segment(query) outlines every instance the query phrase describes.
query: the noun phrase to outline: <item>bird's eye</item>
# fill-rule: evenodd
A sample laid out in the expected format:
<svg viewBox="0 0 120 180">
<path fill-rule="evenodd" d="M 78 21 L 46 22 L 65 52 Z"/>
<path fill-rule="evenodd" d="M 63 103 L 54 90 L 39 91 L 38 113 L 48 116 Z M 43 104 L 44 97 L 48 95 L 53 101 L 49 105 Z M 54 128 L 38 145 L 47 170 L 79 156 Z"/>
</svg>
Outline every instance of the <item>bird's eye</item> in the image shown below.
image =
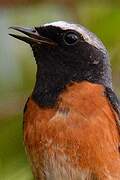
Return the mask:
<svg viewBox="0 0 120 180">
<path fill-rule="evenodd" d="M 73 45 L 78 41 L 79 37 L 77 33 L 72 32 L 68 32 L 64 35 L 63 39 L 64 37 L 64 40 L 65 44 L 69 45 Z"/>
</svg>

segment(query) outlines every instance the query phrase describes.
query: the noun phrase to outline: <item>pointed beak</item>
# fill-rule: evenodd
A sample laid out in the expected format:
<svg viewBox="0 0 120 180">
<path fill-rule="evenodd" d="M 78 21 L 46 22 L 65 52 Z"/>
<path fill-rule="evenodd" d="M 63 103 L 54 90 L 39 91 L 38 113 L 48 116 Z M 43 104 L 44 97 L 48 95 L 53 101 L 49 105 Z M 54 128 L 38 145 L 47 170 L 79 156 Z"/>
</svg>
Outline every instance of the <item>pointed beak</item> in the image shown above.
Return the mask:
<svg viewBox="0 0 120 180">
<path fill-rule="evenodd" d="M 9 35 L 15 38 L 25 42 L 31 45 L 32 44 L 45 44 L 52 45 L 56 45 L 56 43 L 49 39 L 40 35 L 35 28 L 29 28 L 17 27 L 13 26 L 15 27 L 9 27 L 9 29 L 12 29 L 22 33 L 26 35 L 27 36 L 12 34 L 13 33 L 9 33 Z"/>
</svg>

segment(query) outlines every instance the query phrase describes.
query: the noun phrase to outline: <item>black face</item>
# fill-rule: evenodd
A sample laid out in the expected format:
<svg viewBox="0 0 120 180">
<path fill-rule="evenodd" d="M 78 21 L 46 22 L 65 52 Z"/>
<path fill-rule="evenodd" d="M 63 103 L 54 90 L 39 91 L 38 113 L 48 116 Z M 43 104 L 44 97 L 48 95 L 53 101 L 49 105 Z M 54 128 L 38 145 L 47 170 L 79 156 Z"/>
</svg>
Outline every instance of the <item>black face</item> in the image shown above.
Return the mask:
<svg viewBox="0 0 120 180">
<path fill-rule="evenodd" d="M 75 66 L 80 68 L 85 68 L 91 65 L 96 65 L 103 61 L 105 54 L 93 46 L 87 43 L 82 36 L 82 35 L 75 31 L 71 30 L 61 30 L 60 28 L 51 26 L 46 26 L 48 27 L 44 27 L 36 28 L 37 31 L 40 35 L 49 39 L 56 43 L 56 45 L 54 46 L 52 46 L 44 44 L 38 45 L 39 44 L 34 44 L 30 45 L 32 46 L 35 57 L 36 60 L 39 65 L 39 63 L 41 64 L 48 62 L 49 64 L 53 62 L 54 64 L 54 66 L 62 65 L 66 65 L 66 68 L 71 66 L 71 65 L 75 67 Z"/>
<path fill-rule="evenodd" d="M 32 98 L 40 105 L 49 107 L 54 106 L 57 102 L 59 93 L 64 90 L 67 85 L 72 82 L 80 82 L 86 80 L 95 83 L 102 84 L 107 87 L 111 86 L 111 77 L 109 65 L 108 58 L 106 51 L 101 50 L 92 45 L 85 41 L 82 35 L 76 31 L 70 29 L 64 30 L 58 27 L 52 26 L 48 26 L 36 27 L 34 30 L 35 35 L 33 35 L 33 30 L 31 34 L 27 32 L 32 39 L 29 38 L 29 44 L 31 45 L 33 52 L 37 65 L 37 72 L 36 83 L 34 88 Z M 41 43 L 38 42 L 41 41 Z M 41 39 L 42 36 L 42 41 Z"/>
</svg>

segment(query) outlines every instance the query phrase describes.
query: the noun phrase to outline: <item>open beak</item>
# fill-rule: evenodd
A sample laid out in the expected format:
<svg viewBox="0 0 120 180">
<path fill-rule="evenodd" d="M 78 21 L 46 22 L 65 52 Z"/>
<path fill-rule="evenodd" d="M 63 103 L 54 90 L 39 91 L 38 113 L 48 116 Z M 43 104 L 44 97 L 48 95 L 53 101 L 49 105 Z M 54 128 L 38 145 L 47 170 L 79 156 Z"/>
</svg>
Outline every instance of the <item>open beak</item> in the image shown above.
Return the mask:
<svg viewBox="0 0 120 180">
<path fill-rule="evenodd" d="M 10 33 L 8 34 L 11 36 L 25 42 L 29 44 L 45 44 L 52 45 L 56 45 L 56 43 L 49 39 L 40 35 L 35 28 L 27 28 L 19 27 L 13 26 L 15 27 L 11 27 L 9 28 L 20 32 L 26 35 L 27 36 L 18 35 Z"/>
</svg>

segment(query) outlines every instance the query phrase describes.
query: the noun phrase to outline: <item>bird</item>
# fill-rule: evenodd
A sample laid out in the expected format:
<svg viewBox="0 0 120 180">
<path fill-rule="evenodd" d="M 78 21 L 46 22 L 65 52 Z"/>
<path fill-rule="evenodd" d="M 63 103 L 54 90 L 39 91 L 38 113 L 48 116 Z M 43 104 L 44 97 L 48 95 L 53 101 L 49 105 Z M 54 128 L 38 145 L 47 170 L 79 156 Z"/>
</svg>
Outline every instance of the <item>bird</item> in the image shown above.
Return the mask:
<svg viewBox="0 0 120 180">
<path fill-rule="evenodd" d="M 93 33 L 81 25 L 70 22 L 62 21 L 57 21 L 30 28 L 16 26 L 10 27 L 21 34 L 10 33 L 11 36 L 27 43 L 31 47 L 37 68 L 35 86 L 25 105 L 23 119 L 24 142 L 29 161 L 30 161 L 33 174 L 36 180 L 120 180 L 120 102 L 113 89 L 110 60 L 108 51 L 99 38 Z"/>
</svg>

